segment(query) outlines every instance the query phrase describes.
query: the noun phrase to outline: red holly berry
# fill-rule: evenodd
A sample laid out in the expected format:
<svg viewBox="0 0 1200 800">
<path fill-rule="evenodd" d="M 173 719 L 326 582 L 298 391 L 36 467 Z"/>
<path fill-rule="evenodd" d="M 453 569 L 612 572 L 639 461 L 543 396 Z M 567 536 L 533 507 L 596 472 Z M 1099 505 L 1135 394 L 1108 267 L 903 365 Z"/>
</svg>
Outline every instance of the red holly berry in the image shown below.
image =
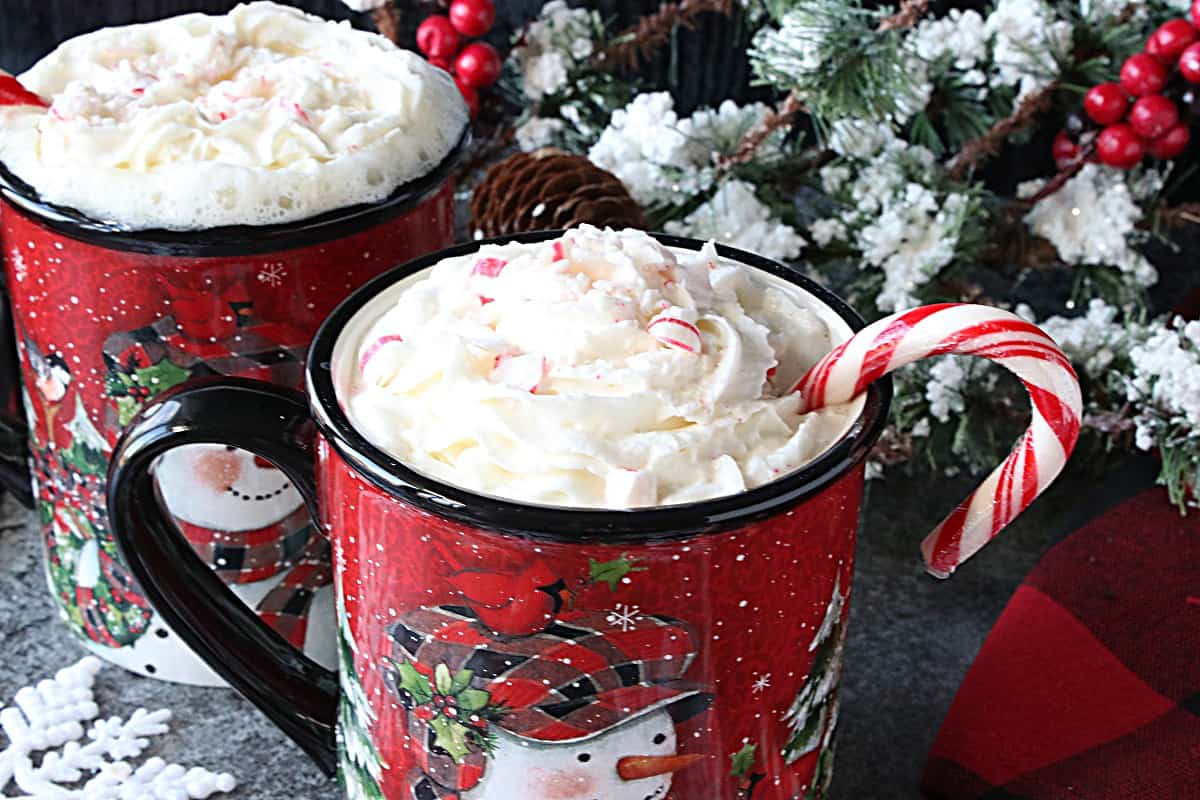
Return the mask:
<svg viewBox="0 0 1200 800">
<path fill-rule="evenodd" d="M 443 57 L 428 57 L 427 60 L 430 64 L 448 72 L 452 72 L 452 65 L 450 59 Z"/>
<path fill-rule="evenodd" d="M 418 720 L 425 722 L 431 720 L 434 714 L 428 707 L 422 706 L 418 706 L 414 712 Z"/>
<path fill-rule="evenodd" d="M 455 62 L 455 73 L 462 82 L 476 89 L 487 87 L 495 83 L 499 76 L 501 68 L 501 60 L 499 54 L 492 46 L 482 42 L 475 42 L 465 47 L 459 54 Z"/>
<path fill-rule="evenodd" d="M 1196 41 L 1198 37 L 1197 31 L 1190 23 L 1183 19 L 1175 19 L 1162 24 L 1149 38 L 1146 43 L 1145 52 L 1167 66 L 1172 66 L 1186 47 Z"/>
<path fill-rule="evenodd" d="M 1120 73 L 1120 83 L 1127 93 L 1137 97 L 1160 93 L 1166 84 L 1168 75 L 1166 67 L 1153 57 L 1145 53 L 1139 53 L 1129 57 L 1122 66 Z"/>
<path fill-rule="evenodd" d="M 455 82 L 461 94 L 469 109 L 470 114 L 472 118 L 477 116 L 480 105 L 478 93 L 474 88 L 464 83 L 458 75 L 455 75 Z"/>
<path fill-rule="evenodd" d="M 1128 105 L 1128 99 L 1122 87 L 1114 82 L 1106 82 L 1093 87 L 1086 92 L 1084 99 L 1084 107 L 1088 117 L 1100 125 L 1109 125 L 1120 121 L 1125 115 Z"/>
<path fill-rule="evenodd" d="M 1062 167 L 1078 158 L 1079 148 L 1077 144 L 1073 142 L 1067 132 L 1063 131 L 1057 134 L 1053 141 L 1052 148 L 1052 153 L 1057 166 Z"/>
<path fill-rule="evenodd" d="M 1179 122 L 1179 114 L 1175 103 L 1161 95 L 1151 95 L 1137 99 L 1129 113 L 1128 122 L 1137 134 L 1146 139 L 1156 139 L 1163 135 Z"/>
<path fill-rule="evenodd" d="M 1177 157 L 1186 150 L 1190 142 L 1190 128 L 1185 124 L 1177 124 L 1164 134 L 1148 143 L 1147 152 L 1156 159 L 1167 160 Z"/>
<path fill-rule="evenodd" d="M 458 712 L 457 708 L 447 705 L 443 710 L 443 714 L 448 717 L 453 718 L 458 717 Z"/>
<path fill-rule="evenodd" d="M 1102 163 L 1114 167 L 1125 169 L 1138 165 L 1145 153 L 1145 144 L 1129 124 L 1119 123 L 1104 128 L 1097 138 L 1096 145 L 1097 156 Z"/>
<path fill-rule="evenodd" d="M 441 15 L 431 15 L 419 24 L 416 34 L 416 41 L 419 49 L 428 57 L 451 58 L 458 50 L 460 41 L 459 36 L 448 17 Z"/>
<path fill-rule="evenodd" d="M 1178 63 L 1178 68 L 1181 75 L 1190 82 L 1195 83 L 1200 83 L 1200 42 L 1196 42 L 1188 46 L 1181 54 Z"/>
<path fill-rule="evenodd" d="M 491 29 L 496 17 L 496 8 L 492 0 L 454 0 L 451 4 L 449 10 L 449 18 L 455 29 L 464 36 L 471 37 L 481 36 Z"/>
<path fill-rule="evenodd" d="M 1191 19 L 1194 26 L 1200 27 L 1200 0 L 1193 0 L 1191 7 Z"/>
</svg>

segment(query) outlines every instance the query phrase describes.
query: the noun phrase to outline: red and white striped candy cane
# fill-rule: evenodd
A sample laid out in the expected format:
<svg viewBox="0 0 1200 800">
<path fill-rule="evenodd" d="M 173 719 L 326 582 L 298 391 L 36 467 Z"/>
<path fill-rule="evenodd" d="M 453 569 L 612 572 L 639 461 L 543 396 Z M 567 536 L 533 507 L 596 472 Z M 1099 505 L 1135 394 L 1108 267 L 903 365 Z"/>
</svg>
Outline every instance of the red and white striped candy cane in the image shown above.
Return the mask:
<svg viewBox="0 0 1200 800">
<path fill-rule="evenodd" d="M 36 94 L 26 89 L 17 79 L 7 72 L 0 70 L 0 106 L 7 106 L 30 105 L 43 107 L 48 107 L 49 103 Z"/>
<path fill-rule="evenodd" d="M 1078 438 L 1082 406 L 1079 382 L 1066 356 L 1044 331 L 1006 311 L 974 304 L 942 304 L 921 307 L 887 317 L 864 328 L 817 363 L 793 389 L 802 393 L 804 410 L 846 402 L 865 390 L 871 382 L 918 359 L 947 354 L 970 355 L 986 358 L 1004 366 L 1020 378 L 1032 400 L 1032 423 L 1005 461 L 923 541 L 922 551 L 929 573 L 944 578 L 995 536 L 1036 498 L 1062 470 Z"/>
</svg>

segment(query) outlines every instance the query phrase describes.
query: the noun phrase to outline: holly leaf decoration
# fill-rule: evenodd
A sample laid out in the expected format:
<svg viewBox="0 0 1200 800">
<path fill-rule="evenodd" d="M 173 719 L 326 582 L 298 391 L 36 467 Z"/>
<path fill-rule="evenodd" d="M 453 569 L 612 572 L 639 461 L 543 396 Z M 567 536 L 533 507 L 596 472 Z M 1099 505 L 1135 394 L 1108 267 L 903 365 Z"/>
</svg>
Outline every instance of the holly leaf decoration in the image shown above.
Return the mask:
<svg viewBox="0 0 1200 800">
<path fill-rule="evenodd" d="M 135 372 L 138 384 L 149 388 L 152 394 L 160 393 L 190 378 L 190 372 L 167 359 L 163 359 L 153 366 L 139 368 Z"/>
<path fill-rule="evenodd" d="M 448 695 L 453 694 L 452 690 L 453 680 L 450 672 L 448 666 L 443 663 L 439 663 L 435 668 L 434 675 L 434 684 L 438 693 L 442 695 Z"/>
<path fill-rule="evenodd" d="M 634 565 L 634 561 L 627 554 L 623 554 L 617 558 L 609 561 L 601 562 L 589 557 L 590 583 L 607 583 L 611 591 L 616 591 L 617 584 L 631 573 L 647 571 L 645 567 L 638 567 Z"/>
<path fill-rule="evenodd" d="M 398 667 L 401 688 L 407 692 L 418 705 L 423 705 L 433 700 L 433 692 L 428 678 L 417 671 L 411 662 L 406 661 Z"/>
<path fill-rule="evenodd" d="M 82 475 L 104 475 L 107 471 L 107 461 L 101 452 L 84 444 L 84 443 L 77 439 L 72 442 L 69 448 L 61 452 L 61 459 L 64 467 Z"/>
<path fill-rule="evenodd" d="M 469 686 L 474 674 L 472 670 L 466 669 L 462 669 L 455 673 L 451 682 L 449 694 L 461 696 L 461 692 Z"/>
<path fill-rule="evenodd" d="M 435 745 L 445 751 L 455 763 L 461 763 L 470 752 L 470 747 L 468 739 L 469 730 L 466 726 L 443 715 L 439 714 L 431 719 L 429 723 L 435 735 Z"/>
<path fill-rule="evenodd" d="M 730 773 L 732 776 L 740 778 L 745 776 L 753 766 L 756 754 L 757 745 L 747 742 L 738 752 L 731 754 L 731 766 Z"/>
<path fill-rule="evenodd" d="M 125 395 L 117 397 L 118 424 L 123 427 L 127 426 L 140 409 L 141 403 L 131 396 Z"/>
<path fill-rule="evenodd" d="M 486 691 L 477 689 L 468 688 L 462 690 L 457 697 L 458 706 L 463 710 L 473 712 L 480 711 L 486 709 L 490 700 L 490 693 Z"/>
</svg>

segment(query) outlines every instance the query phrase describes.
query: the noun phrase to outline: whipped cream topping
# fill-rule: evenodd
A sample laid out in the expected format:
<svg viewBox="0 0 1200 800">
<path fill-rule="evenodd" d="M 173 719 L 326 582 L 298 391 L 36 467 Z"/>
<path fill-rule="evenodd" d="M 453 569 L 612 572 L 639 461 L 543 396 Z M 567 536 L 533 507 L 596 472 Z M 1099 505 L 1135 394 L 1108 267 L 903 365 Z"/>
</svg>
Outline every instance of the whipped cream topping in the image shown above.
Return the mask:
<svg viewBox="0 0 1200 800">
<path fill-rule="evenodd" d="M 698 252 L 669 249 L 640 231 L 604 231 L 584 226 L 551 243 L 486 245 L 476 254 L 446 260 L 366 305 L 343 333 L 334 358 L 340 400 L 356 428 L 375 444 L 423 474 L 481 493 L 544 505 L 619 508 L 673 504 L 734 494 L 781 477 L 816 457 L 844 433 L 853 417 L 855 404 L 799 414 L 799 396 L 786 392 L 806 370 L 850 332 L 843 322 L 803 290 L 761 271 L 720 258 L 711 243 Z"/>
<path fill-rule="evenodd" d="M 426 173 L 448 154 L 468 123 L 468 111 L 449 75 L 381 37 L 267 1 L 239 6 L 225 16 L 190 14 L 145 24 L 101 30 L 67 41 L 19 78 L 25 86 L 53 103 L 49 109 L 22 107 L 0 109 L 0 159 L 48 201 L 76 208 L 92 217 L 131 228 L 201 229 L 229 224 L 265 224 L 294 221 L 342 207 L 381 200 L 402 184 Z"/>
</svg>

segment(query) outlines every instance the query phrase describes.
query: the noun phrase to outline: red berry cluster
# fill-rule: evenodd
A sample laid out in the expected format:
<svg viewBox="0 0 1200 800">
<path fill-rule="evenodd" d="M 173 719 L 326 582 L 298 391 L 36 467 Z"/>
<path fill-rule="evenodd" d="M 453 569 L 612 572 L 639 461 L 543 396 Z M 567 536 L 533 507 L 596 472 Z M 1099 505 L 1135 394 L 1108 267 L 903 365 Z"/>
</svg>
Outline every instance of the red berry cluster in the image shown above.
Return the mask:
<svg viewBox="0 0 1200 800">
<path fill-rule="evenodd" d="M 1190 123 L 1200 116 L 1200 1 L 1192 0 L 1191 21 L 1178 19 L 1165 22 L 1148 38 L 1143 52 L 1130 56 L 1121 67 L 1119 82 L 1102 83 L 1089 89 L 1084 98 L 1085 119 L 1075 115 L 1068 117 L 1066 129 L 1058 134 L 1053 145 L 1053 154 L 1060 166 L 1075 161 L 1084 146 L 1094 145 L 1095 158 L 1109 166 L 1126 169 L 1136 166 L 1147 154 L 1159 160 L 1174 159 L 1186 150 L 1190 142 Z"/>
<path fill-rule="evenodd" d="M 463 45 L 463 40 L 484 35 L 492 28 L 496 15 L 494 0 L 452 0 L 448 15 L 437 14 L 426 18 L 418 27 L 416 34 L 417 45 L 429 62 L 451 73 L 473 116 L 479 111 L 478 90 L 491 86 L 499 77 L 501 69 L 501 57 L 491 45 L 478 41 Z"/>
</svg>

